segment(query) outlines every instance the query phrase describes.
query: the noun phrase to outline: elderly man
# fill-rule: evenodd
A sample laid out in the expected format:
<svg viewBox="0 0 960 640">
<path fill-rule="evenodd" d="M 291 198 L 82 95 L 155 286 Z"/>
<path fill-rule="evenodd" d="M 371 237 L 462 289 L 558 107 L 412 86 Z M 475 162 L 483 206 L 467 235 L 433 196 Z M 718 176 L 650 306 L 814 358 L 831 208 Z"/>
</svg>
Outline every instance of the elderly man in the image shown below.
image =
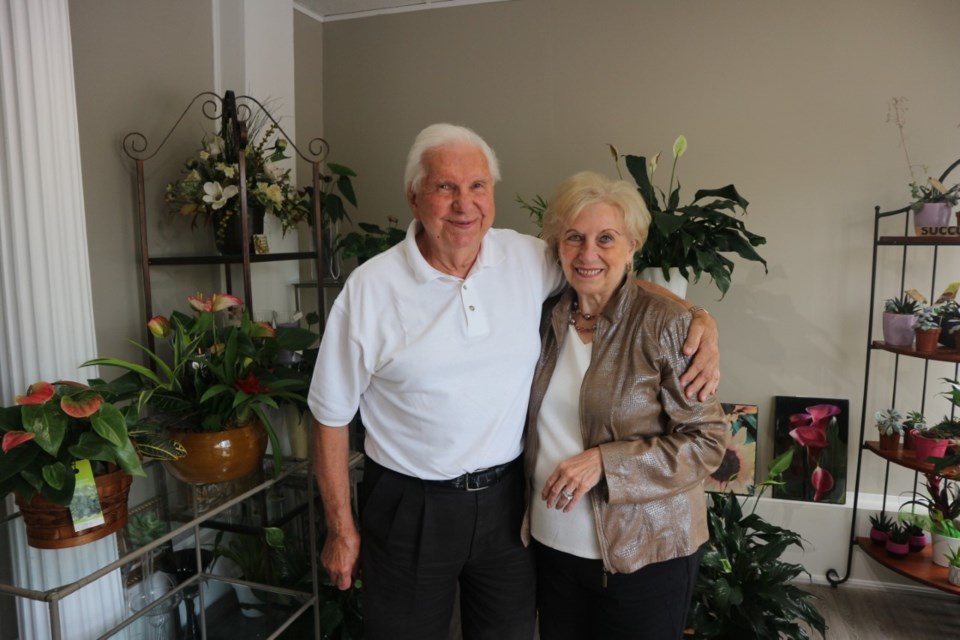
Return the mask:
<svg viewBox="0 0 960 640">
<path fill-rule="evenodd" d="M 494 184 L 500 178 L 496 156 L 482 138 L 462 127 L 438 123 L 421 131 L 410 150 L 405 175 L 407 198 L 413 217 L 405 241 L 365 263 L 352 274 L 332 308 L 323 338 L 308 401 L 315 419 L 313 454 L 328 530 L 321 560 L 336 586 L 346 590 L 361 565 L 366 638 L 446 639 L 458 583 L 460 590 L 463 638 L 531 639 L 535 618 L 533 562 L 520 537 L 524 500 L 520 452 L 529 390 L 539 350 L 540 304 L 562 285 L 562 274 L 541 239 L 494 227 Z M 688 339 L 689 354 L 704 344 L 686 375 L 687 393 L 713 394 L 719 381 L 716 327 L 707 314 L 697 314 Z M 359 408 L 366 429 L 364 478 L 361 487 L 360 535 L 352 515 L 348 471 L 348 425 Z"/>
</svg>

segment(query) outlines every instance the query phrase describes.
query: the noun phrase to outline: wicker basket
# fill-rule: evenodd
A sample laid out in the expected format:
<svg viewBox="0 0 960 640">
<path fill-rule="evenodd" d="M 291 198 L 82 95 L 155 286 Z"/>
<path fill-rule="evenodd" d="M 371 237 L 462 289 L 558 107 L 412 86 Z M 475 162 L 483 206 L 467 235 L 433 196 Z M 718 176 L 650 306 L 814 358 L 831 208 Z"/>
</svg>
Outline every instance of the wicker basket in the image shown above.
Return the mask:
<svg viewBox="0 0 960 640">
<path fill-rule="evenodd" d="M 132 476 L 122 471 L 116 471 L 94 477 L 105 523 L 77 533 L 74 529 L 69 508 L 49 501 L 38 494 L 28 501 L 17 493 L 16 503 L 20 509 L 26 526 L 28 544 L 33 547 L 43 549 L 56 549 L 82 545 L 102 538 L 120 529 L 126 524 L 128 515 L 127 502 Z"/>
</svg>

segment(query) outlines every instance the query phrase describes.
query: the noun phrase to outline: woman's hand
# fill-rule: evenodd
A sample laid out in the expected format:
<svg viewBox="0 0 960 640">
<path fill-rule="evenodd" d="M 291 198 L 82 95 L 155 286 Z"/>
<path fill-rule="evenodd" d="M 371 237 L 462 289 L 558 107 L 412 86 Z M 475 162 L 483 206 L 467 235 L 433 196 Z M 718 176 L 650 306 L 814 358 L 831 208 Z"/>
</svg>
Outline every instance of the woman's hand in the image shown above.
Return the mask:
<svg viewBox="0 0 960 640">
<path fill-rule="evenodd" d="M 541 496 L 547 503 L 548 508 L 554 508 L 567 512 L 574 508 L 578 503 L 600 480 L 603 476 L 602 458 L 598 447 L 594 447 L 561 462 L 547 479 Z"/>
</svg>

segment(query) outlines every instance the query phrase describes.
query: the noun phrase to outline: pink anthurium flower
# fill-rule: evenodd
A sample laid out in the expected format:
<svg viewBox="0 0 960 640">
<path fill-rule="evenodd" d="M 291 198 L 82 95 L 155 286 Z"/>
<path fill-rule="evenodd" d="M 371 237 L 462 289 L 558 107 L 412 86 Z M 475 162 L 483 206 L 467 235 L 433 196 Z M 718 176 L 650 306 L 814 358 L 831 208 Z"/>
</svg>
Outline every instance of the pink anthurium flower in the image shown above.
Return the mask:
<svg viewBox="0 0 960 640">
<path fill-rule="evenodd" d="M 822 467 L 817 467 L 813 472 L 811 476 L 811 481 L 815 490 L 814 501 L 822 501 L 836 485 L 834 479 L 831 473 Z"/>
<path fill-rule="evenodd" d="M 208 300 L 202 293 L 198 292 L 196 296 L 188 296 L 188 301 L 192 308 L 201 312 L 216 312 L 236 306 L 242 306 L 244 302 L 235 296 L 229 294 L 217 293 L 213 294 Z"/>
<path fill-rule="evenodd" d="M 19 405 L 38 405 L 43 404 L 53 397 L 55 390 L 52 384 L 45 382 L 38 382 L 30 385 L 25 396 L 15 396 L 15 403 Z"/>
<path fill-rule="evenodd" d="M 171 333 L 171 326 L 169 320 L 161 314 L 150 319 L 147 324 L 149 330 L 156 338 L 167 338 Z"/>
<path fill-rule="evenodd" d="M 270 338 L 275 337 L 276 333 L 274 328 L 269 323 L 263 322 L 254 322 L 251 326 L 251 336 L 259 338 Z"/>
<path fill-rule="evenodd" d="M 86 418 L 91 416 L 97 412 L 103 403 L 103 397 L 96 393 L 85 393 L 71 396 L 65 396 L 61 398 L 60 406 L 66 415 L 76 418 Z"/>
<path fill-rule="evenodd" d="M 34 438 L 36 436 L 32 433 L 23 431 L 11 431 L 4 434 L 1 445 L 3 453 L 6 453 L 15 447 Z"/>
</svg>

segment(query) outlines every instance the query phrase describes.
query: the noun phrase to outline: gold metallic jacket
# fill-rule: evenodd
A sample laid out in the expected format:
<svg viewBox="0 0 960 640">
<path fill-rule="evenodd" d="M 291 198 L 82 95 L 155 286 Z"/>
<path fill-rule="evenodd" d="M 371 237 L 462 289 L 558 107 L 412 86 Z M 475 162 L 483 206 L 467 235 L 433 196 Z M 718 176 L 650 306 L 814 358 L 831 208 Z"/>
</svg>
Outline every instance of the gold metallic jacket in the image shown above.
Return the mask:
<svg viewBox="0 0 960 640">
<path fill-rule="evenodd" d="M 584 376 L 580 397 L 580 422 L 585 450 L 599 445 L 605 477 L 588 494 L 594 511 L 605 570 L 614 573 L 631 573 L 646 565 L 692 554 L 708 539 L 705 494 L 701 482 L 721 464 L 725 453 L 727 428 L 719 402 L 714 398 L 704 403 L 686 398 L 678 379 L 690 362 L 681 352 L 691 318 L 681 305 L 660 295 L 648 294 L 628 277 L 598 317 L 590 365 Z M 524 452 L 528 497 L 539 499 L 541 487 L 532 487 L 532 475 L 538 450 L 537 416 L 568 330 L 569 312 L 575 293 L 571 289 L 546 302 L 541 327 L 542 347 L 531 391 Z M 525 543 L 529 542 L 529 521 L 525 517 L 522 535 Z"/>
</svg>

